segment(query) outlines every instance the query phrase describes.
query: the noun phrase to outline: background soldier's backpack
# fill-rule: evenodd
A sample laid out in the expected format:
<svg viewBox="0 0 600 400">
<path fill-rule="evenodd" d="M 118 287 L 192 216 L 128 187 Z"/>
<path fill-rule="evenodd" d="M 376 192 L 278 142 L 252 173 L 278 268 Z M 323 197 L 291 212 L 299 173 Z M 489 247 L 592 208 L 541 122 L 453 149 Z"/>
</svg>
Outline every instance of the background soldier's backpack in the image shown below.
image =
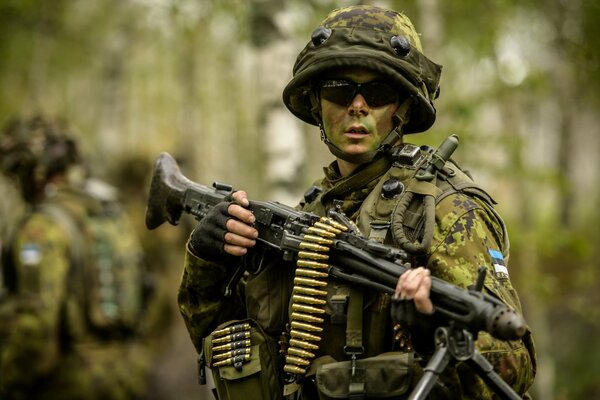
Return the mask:
<svg viewBox="0 0 600 400">
<path fill-rule="evenodd" d="M 144 297 L 147 293 L 144 283 L 144 270 L 140 245 L 131 226 L 116 202 L 92 197 L 88 194 L 87 201 L 91 202 L 92 207 L 85 207 L 85 213 L 59 203 L 46 203 L 39 207 L 37 211 L 47 215 L 58 223 L 68 235 L 71 264 L 66 280 L 67 294 L 63 323 L 68 336 L 78 336 L 85 332 L 101 337 L 119 337 L 128 336 L 135 333 L 144 307 Z M 6 288 L 1 307 L 5 309 L 5 315 L 14 312 L 12 303 L 18 303 L 19 291 L 18 275 L 13 262 L 14 257 L 9 250 L 14 246 L 5 244 L 5 254 L 3 258 L 3 272 Z"/>
</svg>

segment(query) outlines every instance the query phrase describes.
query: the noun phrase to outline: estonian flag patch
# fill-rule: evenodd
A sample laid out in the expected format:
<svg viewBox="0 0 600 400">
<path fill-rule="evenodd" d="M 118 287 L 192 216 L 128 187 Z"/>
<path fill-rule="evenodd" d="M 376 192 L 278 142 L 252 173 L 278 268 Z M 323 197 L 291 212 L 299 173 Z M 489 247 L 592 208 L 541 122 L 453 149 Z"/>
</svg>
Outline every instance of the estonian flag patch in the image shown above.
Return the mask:
<svg viewBox="0 0 600 400">
<path fill-rule="evenodd" d="M 489 249 L 488 251 L 491 257 L 494 268 L 497 278 L 508 278 L 508 270 L 505 264 L 503 256 L 501 252 L 497 250 Z"/>
</svg>

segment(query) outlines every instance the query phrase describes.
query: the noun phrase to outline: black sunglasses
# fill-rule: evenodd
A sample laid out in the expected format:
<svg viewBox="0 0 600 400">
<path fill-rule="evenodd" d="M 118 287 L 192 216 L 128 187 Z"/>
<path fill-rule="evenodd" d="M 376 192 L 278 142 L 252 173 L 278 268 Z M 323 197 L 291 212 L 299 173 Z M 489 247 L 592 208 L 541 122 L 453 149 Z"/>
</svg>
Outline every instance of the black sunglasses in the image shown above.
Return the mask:
<svg viewBox="0 0 600 400">
<path fill-rule="evenodd" d="M 379 107 L 397 102 L 401 99 L 398 89 L 385 82 L 379 81 L 373 81 L 365 83 L 358 83 L 343 79 L 321 80 L 321 98 L 325 99 L 336 104 L 347 107 L 359 92 L 365 99 L 368 105 L 372 107 Z"/>
</svg>

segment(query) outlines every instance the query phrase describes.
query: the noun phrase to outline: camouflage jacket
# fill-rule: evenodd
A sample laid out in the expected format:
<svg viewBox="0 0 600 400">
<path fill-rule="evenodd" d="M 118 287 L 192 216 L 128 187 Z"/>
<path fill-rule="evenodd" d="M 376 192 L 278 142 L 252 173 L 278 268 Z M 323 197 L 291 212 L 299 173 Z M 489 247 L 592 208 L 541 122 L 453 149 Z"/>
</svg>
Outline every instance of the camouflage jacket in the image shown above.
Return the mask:
<svg viewBox="0 0 600 400">
<path fill-rule="evenodd" d="M 433 275 L 463 288 L 475 282 L 479 265 L 489 269 L 485 282 L 485 289 L 517 311 L 521 311 L 518 297 L 508 278 L 505 262 L 508 258 L 508 239 L 503 224 L 488 202 L 462 191 L 453 191 L 436 204 L 433 240 L 426 253 L 418 259 L 431 270 Z M 222 302 L 222 286 L 230 272 L 225 266 L 207 262 L 188 252 L 179 293 L 180 309 L 194 343 L 199 351 L 201 340 L 220 323 L 228 319 L 250 317 L 256 321 L 270 334 L 276 337 L 285 331 L 294 267 L 277 260 L 266 266 L 260 274 L 248 278 L 244 293 Z M 338 175 L 334 164 L 325 169 L 325 178 L 317 184 L 323 190 L 317 197 L 301 204 L 300 208 L 321 215 L 333 207 L 337 207 L 357 222 L 364 234 L 369 235 L 369 223 L 381 216 L 373 211 L 380 206 L 373 199 L 381 198 L 381 185 L 393 174 L 407 186 L 415 171 L 392 164 L 391 160 L 378 159 L 348 177 L 343 178 Z M 520 341 L 502 342 L 483 332 L 479 335 L 476 345 L 480 352 L 494 365 L 495 369 L 519 394 L 524 395 L 532 383 L 535 373 L 535 354 L 530 332 Z M 363 330 L 364 357 L 371 357 L 384 352 L 412 350 L 410 335 L 390 320 L 390 299 L 388 295 L 366 291 L 364 295 Z M 440 380 L 446 388 L 435 398 L 492 399 L 494 395 L 484 382 L 465 365 L 459 363 L 443 373 Z M 346 333 L 345 324 L 333 323 L 331 299 L 335 294 L 348 295 L 352 289 L 345 284 L 331 279 L 327 288 L 329 294 L 327 312 L 331 318 L 326 321 L 317 356 L 326 356 L 338 361 L 347 360 L 344 350 Z M 417 355 L 422 367 L 427 359 L 427 354 Z M 390 202 L 388 213 L 393 211 L 398 199 Z M 394 244 L 394 239 L 388 234 L 385 243 Z M 416 375 L 420 374 L 420 367 L 415 364 Z"/>
<path fill-rule="evenodd" d="M 73 270 L 74 253 L 82 250 L 72 249 L 88 239 L 82 231 L 74 232 L 73 222 L 61 221 L 60 215 L 53 212 L 42 211 L 45 207 L 62 208 L 80 222 L 103 206 L 96 200 L 76 189 L 59 189 L 57 193 L 26 216 L 16 230 L 10 251 L 16 280 L 16 293 L 6 301 L 14 303 L 14 315 L 4 343 L 0 347 L 0 399 L 124 399 L 138 397 L 145 387 L 143 377 L 147 368 L 144 353 L 132 336 L 100 334 L 89 327 L 89 318 L 82 306 L 87 300 L 82 300 L 77 289 L 90 288 L 84 282 L 73 278 L 81 276 Z M 137 246 L 136 240 L 127 236 L 126 222 L 115 222 L 115 231 L 122 246 Z M 131 304 L 137 304 L 135 298 L 130 298 Z M 73 238 L 78 232 L 81 237 Z"/>
</svg>

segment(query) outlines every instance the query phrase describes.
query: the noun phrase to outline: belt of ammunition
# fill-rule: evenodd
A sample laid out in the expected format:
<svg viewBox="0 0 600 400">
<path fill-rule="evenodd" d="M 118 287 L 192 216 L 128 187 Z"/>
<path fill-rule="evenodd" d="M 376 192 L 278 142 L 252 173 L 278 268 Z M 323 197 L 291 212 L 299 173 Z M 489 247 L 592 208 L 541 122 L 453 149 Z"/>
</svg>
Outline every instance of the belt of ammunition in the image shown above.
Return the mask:
<svg viewBox="0 0 600 400">
<path fill-rule="evenodd" d="M 327 291 L 319 288 L 327 287 L 327 281 L 329 265 L 323 261 L 330 259 L 328 253 L 333 243 L 333 238 L 340 233 L 348 229 L 344 226 L 329 218 L 324 217 L 308 229 L 301 242 L 297 260 L 292 293 L 290 325 L 290 337 L 285 359 L 284 371 L 291 374 L 300 375 L 304 374 L 319 347 L 316 343 L 320 342 L 323 328 L 315 324 L 322 324 L 324 319 L 320 317 L 325 311 Z"/>
</svg>

